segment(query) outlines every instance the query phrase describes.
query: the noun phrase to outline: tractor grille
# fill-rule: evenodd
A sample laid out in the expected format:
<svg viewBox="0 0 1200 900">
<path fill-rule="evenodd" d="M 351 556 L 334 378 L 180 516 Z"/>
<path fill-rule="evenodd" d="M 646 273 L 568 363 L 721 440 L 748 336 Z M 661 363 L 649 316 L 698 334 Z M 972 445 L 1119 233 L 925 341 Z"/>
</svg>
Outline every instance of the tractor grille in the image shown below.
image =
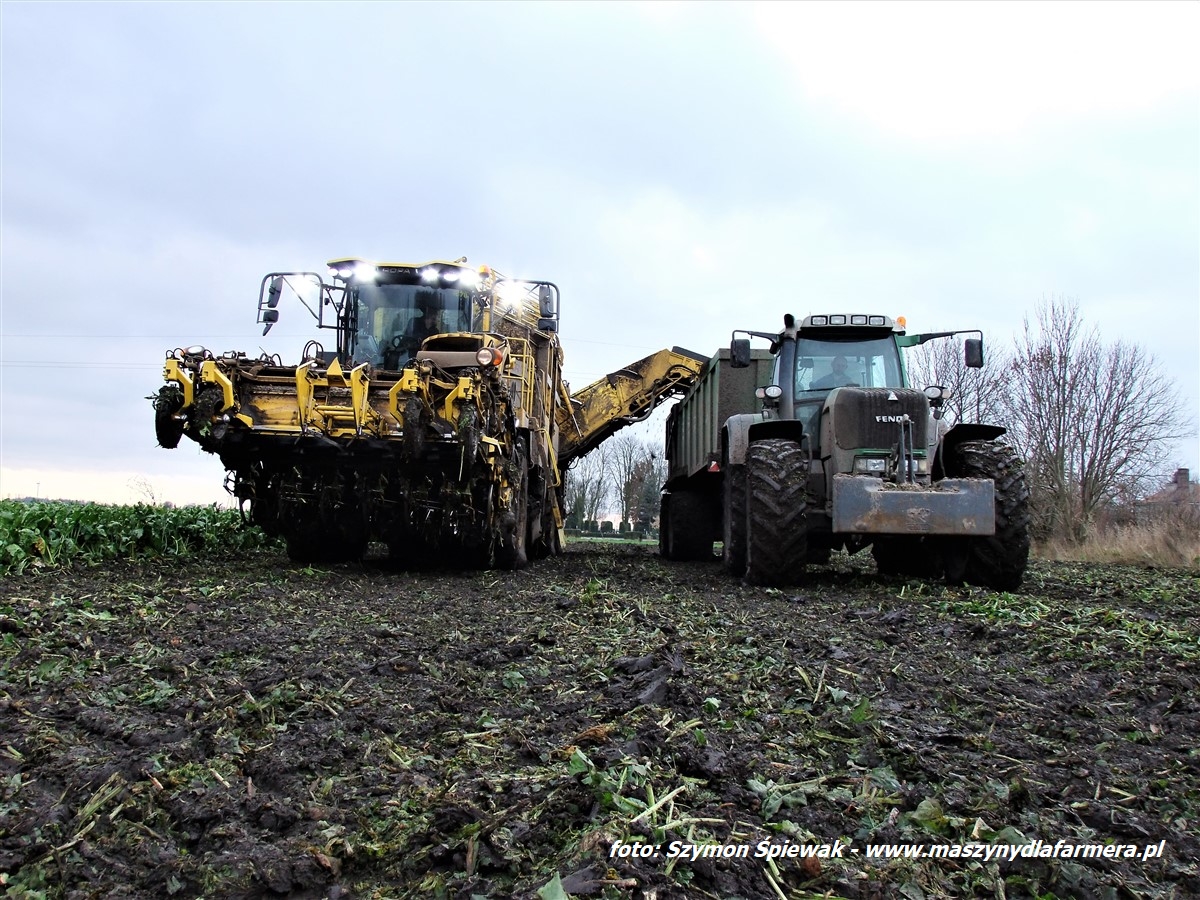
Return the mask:
<svg viewBox="0 0 1200 900">
<path fill-rule="evenodd" d="M 842 449 L 873 448 L 885 448 L 895 446 L 900 437 L 900 426 L 894 418 L 907 414 L 912 421 L 913 446 L 922 449 L 926 444 L 926 435 L 929 422 L 929 400 L 922 392 L 909 389 L 867 388 L 846 388 L 838 392 L 831 409 L 836 444 Z M 895 396 L 896 400 L 888 400 L 889 396 Z"/>
</svg>

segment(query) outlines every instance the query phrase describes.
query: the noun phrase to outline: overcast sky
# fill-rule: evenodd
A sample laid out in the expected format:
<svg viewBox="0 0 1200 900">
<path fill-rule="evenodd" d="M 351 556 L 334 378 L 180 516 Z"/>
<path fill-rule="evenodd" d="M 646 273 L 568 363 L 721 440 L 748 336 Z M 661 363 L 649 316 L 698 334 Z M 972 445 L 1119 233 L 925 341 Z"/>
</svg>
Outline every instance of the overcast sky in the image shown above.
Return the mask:
<svg viewBox="0 0 1200 900">
<path fill-rule="evenodd" d="M 266 341 L 254 323 L 259 280 L 269 270 L 317 270 L 340 255 L 409 262 L 457 258 L 560 284 L 567 374 L 575 388 L 673 343 L 712 354 L 735 328 L 778 330 L 784 312 L 848 311 L 906 315 L 910 331 L 983 328 L 989 345 L 1008 346 L 1042 297 L 1074 297 L 1105 339 L 1135 341 L 1154 354 L 1178 386 L 1194 426 L 1171 462 L 1200 471 L 1200 80 L 1195 51 L 1200 3 L 620 3 L 33 3 L 1 3 L 0 496 L 223 501 L 221 464 L 186 440 L 175 452 L 156 449 L 149 396 L 159 388 L 164 352 L 177 346 L 276 351 L 294 363 L 311 332 L 306 312 L 290 308 Z"/>
</svg>

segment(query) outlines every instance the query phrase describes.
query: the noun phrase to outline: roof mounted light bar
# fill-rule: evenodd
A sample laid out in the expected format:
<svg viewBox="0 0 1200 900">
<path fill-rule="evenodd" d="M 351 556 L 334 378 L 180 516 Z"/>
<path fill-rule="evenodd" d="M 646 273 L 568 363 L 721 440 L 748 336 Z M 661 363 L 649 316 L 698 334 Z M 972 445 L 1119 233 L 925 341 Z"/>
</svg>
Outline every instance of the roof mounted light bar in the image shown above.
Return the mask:
<svg viewBox="0 0 1200 900">
<path fill-rule="evenodd" d="M 809 315 L 803 320 L 802 328 L 815 327 L 885 327 L 892 328 L 896 327 L 896 322 L 889 317 L 881 315 L 853 314 L 824 314 L 820 315 Z"/>
</svg>

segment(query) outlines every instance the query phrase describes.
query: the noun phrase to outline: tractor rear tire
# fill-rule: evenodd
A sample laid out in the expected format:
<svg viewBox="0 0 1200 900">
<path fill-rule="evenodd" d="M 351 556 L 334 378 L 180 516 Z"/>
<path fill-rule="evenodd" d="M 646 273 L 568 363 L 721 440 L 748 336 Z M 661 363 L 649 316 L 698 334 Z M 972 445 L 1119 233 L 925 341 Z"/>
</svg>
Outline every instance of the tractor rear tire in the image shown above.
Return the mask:
<svg viewBox="0 0 1200 900">
<path fill-rule="evenodd" d="M 995 535 L 967 539 L 965 550 L 965 567 L 952 567 L 962 569 L 961 578 L 969 583 L 998 590 L 1013 591 L 1020 587 L 1027 564 L 1030 547 L 1029 491 L 1026 483 L 1022 461 L 1010 446 L 989 441 L 967 441 L 956 447 L 950 468 L 955 477 L 991 479 L 994 485 L 995 505 Z M 958 575 L 948 570 L 948 575 Z"/>
<path fill-rule="evenodd" d="M 744 575 L 746 567 L 746 532 L 747 478 L 745 465 L 729 465 L 725 473 L 723 515 L 723 560 L 726 571 L 735 578 Z"/>
<path fill-rule="evenodd" d="M 898 575 L 932 579 L 942 577 L 943 567 L 940 550 L 929 538 L 900 535 L 877 538 L 872 545 L 872 552 L 879 574 L 884 575 Z"/>
<path fill-rule="evenodd" d="M 768 586 L 784 586 L 802 583 L 806 576 L 805 567 L 807 552 L 807 493 L 809 469 L 808 456 L 796 442 L 783 439 L 768 439 L 751 444 L 747 454 L 746 581 L 752 584 Z"/>
</svg>

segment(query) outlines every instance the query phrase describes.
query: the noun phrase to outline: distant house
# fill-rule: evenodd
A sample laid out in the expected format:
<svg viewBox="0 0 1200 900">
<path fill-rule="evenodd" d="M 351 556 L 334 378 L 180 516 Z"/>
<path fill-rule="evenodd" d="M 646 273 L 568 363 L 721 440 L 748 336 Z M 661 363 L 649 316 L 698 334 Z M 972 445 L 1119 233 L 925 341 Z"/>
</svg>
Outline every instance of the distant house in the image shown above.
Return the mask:
<svg viewBox="0 0 1200 900">
<path fill-rule="evenodd" d="M 1190 470 L 1186 468 L 1179 468 L 1167 486 L 1146 498 L 1139 506 L 1139 518 L 1149 519 L 1167 515 L 1190 517 L 1200 522 L 1200 484 L 1190 479 Z"/>
</svg>

